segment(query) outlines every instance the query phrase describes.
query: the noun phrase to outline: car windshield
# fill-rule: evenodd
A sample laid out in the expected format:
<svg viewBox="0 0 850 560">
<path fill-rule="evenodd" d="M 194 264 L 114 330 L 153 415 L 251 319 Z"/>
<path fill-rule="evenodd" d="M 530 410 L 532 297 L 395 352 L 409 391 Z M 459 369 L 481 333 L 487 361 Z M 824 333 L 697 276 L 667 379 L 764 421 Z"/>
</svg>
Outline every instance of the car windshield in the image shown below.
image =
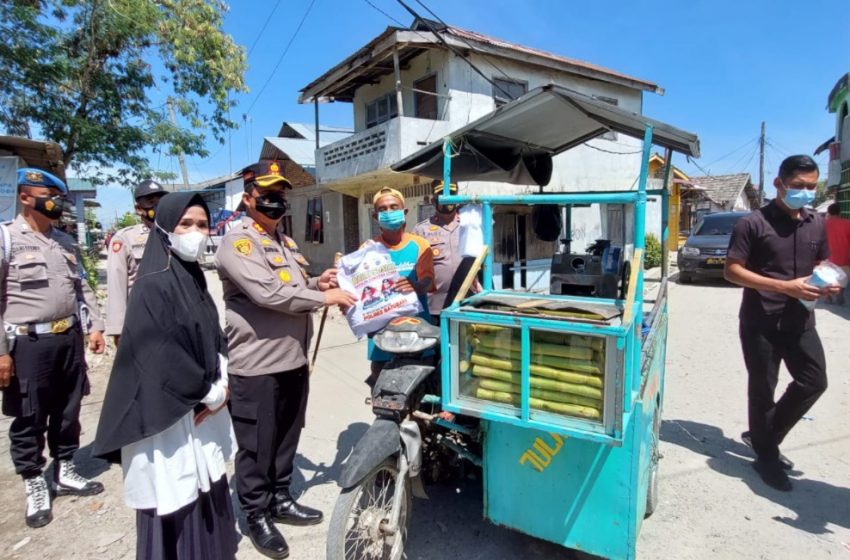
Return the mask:
<svg viewBox="0 0 850 560">
<path fill-rule="evenodd" d="M 695 235 L 701 236 L 731 235 L 735 225 L 742 215 L 713 216 L 709 215 L 704 218 L 702 223 L 698 229 Z"/>
</svg>

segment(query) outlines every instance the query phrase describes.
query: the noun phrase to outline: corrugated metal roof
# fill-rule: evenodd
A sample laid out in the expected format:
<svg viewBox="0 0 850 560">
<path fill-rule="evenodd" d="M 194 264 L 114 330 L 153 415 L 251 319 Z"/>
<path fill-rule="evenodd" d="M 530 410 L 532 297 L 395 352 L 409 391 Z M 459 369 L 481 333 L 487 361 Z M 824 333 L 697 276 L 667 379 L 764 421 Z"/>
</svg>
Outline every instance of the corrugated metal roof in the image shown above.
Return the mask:
<svg viewBox="0 0 850 560">
<path fill-rule="evenodd" d="M 259 159 L 283 159 L 282 155 L 304 167 L 315 167 L 315 138 L 314 127 L 298 123 L 287 123 L 290 128 L 304 134 L 306 139 L 283 137 L 266 137 Z M 321 127 L 319 136 L 320 147 L 344 139 L 353 134 L 353 130 L 336 127 Z"/>
<path fill-rule="evenodd" d="M 749 173 L 738 173 L 738 174 L 692 177 L 690 181 L 693 185 L 703 188 L 706 196 L 715 203 L 725 205 L 731 203 L 733 205 L 744 190 L 749 189 L 746 193 L 748 198 L 753 198 L 756 194 L 751 181 L 751 177 Z"/>
<path fill-rule="evenodd" d="M 282 133 L 278 137 L 297 139 L 305 139 L 315 142 L 315 127 L 309 124 L 303 123 L 284 122 L 281 131 L 289 132 L 287 128 L 299 136 L 297 137 Z M 327 126 L 320 126 L 320 140 L 324 143 L 324 137 L 332 138 L 325 143 L 331 143 L 348 135 L 353 134 L 354 130 L 350 128 Z"/>
<path fill-rule="evenodd" d="M 659 92 L 663 91 L 658 85 L 652 82 L 631 76 L 611 69 L 588 62 L 563 56 L 537 49 L 506 41 L 476 32 L 459 28 L 454 26 L 446 26 L 445 31 L 464 40 L 482 43 L 500 48 L 538 56 L 572 66 L 589 70 L 610 76 L 617 77 L 643 85 L 649 90 Z"/>
</svg>

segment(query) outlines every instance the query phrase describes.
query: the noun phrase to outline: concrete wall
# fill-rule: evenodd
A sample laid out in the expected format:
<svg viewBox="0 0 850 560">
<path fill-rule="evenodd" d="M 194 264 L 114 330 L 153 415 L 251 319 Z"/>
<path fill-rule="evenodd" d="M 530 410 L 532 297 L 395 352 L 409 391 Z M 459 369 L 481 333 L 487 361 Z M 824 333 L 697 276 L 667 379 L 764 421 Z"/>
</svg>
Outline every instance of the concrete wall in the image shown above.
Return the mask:
<svg viewBox="0 0 850 560">
<path fill-rule="evenodd" d="M 318 186 L 296 188 L 287 194 L 290 205 L 290 214 L 292 218 L 293 236 L 301 251 L 310 263 L 309 269 L 311 273 L 317 274 L 331 266 L 336 252 L 344 251 L 344 231 L 342 194 L 324 189 Z M 320 195 L 322 199 L 323 213 L 323 243 L 314 243 L 306 239 L 306 224 L 308 201 Z"/>
<path fill-rule="evenodd" d="M 437 77 L 437 93 L 444 96 L 448 94 L 447 80 L 448 74 L 448 68 L 446 64 L 448 53 L 441 50 L 431 49 L 410 61 L 408 69 L 400 71 L 401 75 L 403 106 L 403 116 L 414 117 L 414 93 L 411 89 L 415 81 L 435 73 Z M 356 91 L 353 104 L 355 132 L 366 130 L 366 104 L 395 91 L 395 77 L 392 73 L 383 77 L 377 84 L 362 86 Z M 444 119 L 447 108 L 447 101 L 445 97 L 438 97 L 438 119 Z"/>
</svg>

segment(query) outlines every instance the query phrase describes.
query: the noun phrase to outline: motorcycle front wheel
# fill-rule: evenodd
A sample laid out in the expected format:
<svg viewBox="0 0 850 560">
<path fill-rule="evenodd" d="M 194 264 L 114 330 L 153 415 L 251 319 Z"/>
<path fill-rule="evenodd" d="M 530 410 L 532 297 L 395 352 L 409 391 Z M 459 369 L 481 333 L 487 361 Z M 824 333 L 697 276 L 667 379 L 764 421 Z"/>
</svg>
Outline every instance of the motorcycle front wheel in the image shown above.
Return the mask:
<svg viewBox="0 0 850 560">
<path fill-rule="evenodd" d="M 336 503 L 330 522 L 327 540 L 326 560 L 402 560 L 412 508 L 412 499 L 409 479 L 399 480 L 397 461 L 394 457 L 386 460 L 367 475 L 357 485 L 343 490 Z M 395 534 L 390 534 L 385 530 L 391 519 L 394 492 L 397 484 L 403 484 L 398 529 Z"/>
</svg>

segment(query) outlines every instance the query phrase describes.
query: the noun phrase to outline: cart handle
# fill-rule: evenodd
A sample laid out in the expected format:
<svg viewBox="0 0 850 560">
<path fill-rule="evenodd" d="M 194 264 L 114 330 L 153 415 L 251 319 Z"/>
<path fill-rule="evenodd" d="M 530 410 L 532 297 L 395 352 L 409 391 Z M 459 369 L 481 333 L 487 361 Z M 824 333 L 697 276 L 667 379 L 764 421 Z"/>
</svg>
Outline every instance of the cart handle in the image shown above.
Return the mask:
<svg viewBox="0 0 850 560">
<path fill-rule="evenodd" d="M 632 316 L 634 312 L 634 304 L 636 295 L 637 283 L 637 277 L 640 273 L 643 262 L 643 248 L 635 248 L 631 263 L 631 268 L 632 274 L 629 279 L 629 283 L 625 305 L 623 320 L 623 325 L 626 326 L 630 324 L 632 320 Z"/>
</svg>

